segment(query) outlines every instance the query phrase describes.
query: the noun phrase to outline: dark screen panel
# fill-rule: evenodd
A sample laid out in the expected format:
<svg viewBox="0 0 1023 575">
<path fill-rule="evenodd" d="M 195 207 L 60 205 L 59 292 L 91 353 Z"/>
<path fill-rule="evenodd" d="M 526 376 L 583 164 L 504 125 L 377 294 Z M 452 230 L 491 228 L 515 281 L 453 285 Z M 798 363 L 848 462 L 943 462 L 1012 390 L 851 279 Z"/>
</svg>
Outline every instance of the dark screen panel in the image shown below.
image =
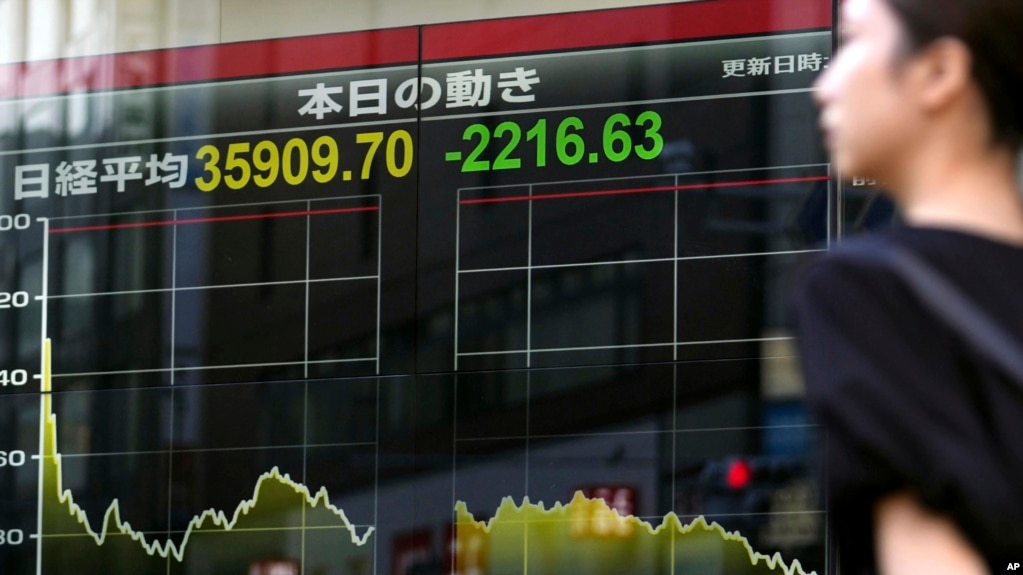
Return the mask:
<svg viewBox="0 0 1023 575">
<path fill-rule="evenodd" d="M 819 466 L 783 329 L 784 278 L 802 256 L 827 247 L 834 197 L 830 169 L 816 136 L 809 87 L 831 56 L 831 2 L 721 1 L 412 28 L 88 59 L 79 65 L 117 71 L 74 93 L 55 65 L 54 82 L 26 84 L 0 102 L 9 130 L 0 132 L 0 295 L 0 426 L 10 443 L 0 446 L 0 563 L 5 573 L 532 573 L 825 572 L 826 542 Z M 128 63 L 153 66 L 142 77 L 120 73 Z M 166 67 L 167 61 L 192 61 L 197 68 Z"/>
</svg>

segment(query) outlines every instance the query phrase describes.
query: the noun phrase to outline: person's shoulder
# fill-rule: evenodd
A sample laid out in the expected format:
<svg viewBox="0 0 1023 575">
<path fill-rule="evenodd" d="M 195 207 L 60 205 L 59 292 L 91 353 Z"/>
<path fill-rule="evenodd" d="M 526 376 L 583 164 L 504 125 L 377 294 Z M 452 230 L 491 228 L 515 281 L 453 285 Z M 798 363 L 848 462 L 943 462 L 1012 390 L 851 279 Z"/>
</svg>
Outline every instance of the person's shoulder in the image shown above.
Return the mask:
<svg viewBox="0 0 1023 575">
<path fill-rule="evenodd" d="M 817 253 L 801 263 L 793 277 L 786 303 L 791 324 L 794 329 L 807 322 L 827 318 L 829 322 L 843 323 L 901 317 L 913 317 L 913 312 L 918 309 L 911 291 L 888 255 L 894 250 L 906 249 L 905 240 L 899 233 L 886 231 L 851 237 L 840 242 L 826 251 Z"/>
<path fill-rule="evenodd" d="M 886 254 L 900 245 L 904 241 L 892 233 L 878 233 L 849 238 L 822 252 L 816 254 L 803 262 L 797 274 L 797 286 L 806 289 L 812 289 L 817 286 L 826 285 L 837 287 L 855 280 L 863 280 L 888 276 L 891 272 Z"/>
<path fill-rule="evenodd" d="M 1023 286 L 1023 246 L 1006 242 L 996 238 L 954 228 L 900 226 L 873 233 L 853 237 L 838 244 L 817 262 L 811 262 L 809 267 L 819 267 L 832 273 L 868 273 L 887 280 L 894 279 L 900 284 L 904 275 L 896 269 L 904 264 L 907 256 L 911 256 L 968 293 L 981 292 L 990 295 L 991 284 L 1012 285 L 1017 289 Z"/>
<path fill-rule="evenodd" d="M 800 281 L 816 282 L 866 275 L 887 280 L 900 276 L 895 270 L 893 252 L 910 252 L 941 271 L 968 270 L 973 267 L 989 267 L 993 264 L 1023 263 L 1023 249 L 969 233 L 949 229 L 901 226 L 850 237 L 817 254 L 804 262 L 797 275 Z M 1018 271 L 1023 271 L 1023 266 L 1011 266 Z"/>
<path fill-rule="evenodd" d="M 850 237 L 804 261 L 796 271 L 790 293 L 790 307 L 795 311 L 835 307 L 843 300 L 870 301 L 872 306 L 886 308 L 897 314 L 918 305 L 900 265 L 897 251 L 912 255 L 959 288 L 999 314 L 1011 308 L 1013 317 L 1018 317 L 1023 310 L 1018 298 L 1019 289 L 1023 284 L 1023 248 L 971 233 L 952 229 L 902 226 Z"/>
</svg>

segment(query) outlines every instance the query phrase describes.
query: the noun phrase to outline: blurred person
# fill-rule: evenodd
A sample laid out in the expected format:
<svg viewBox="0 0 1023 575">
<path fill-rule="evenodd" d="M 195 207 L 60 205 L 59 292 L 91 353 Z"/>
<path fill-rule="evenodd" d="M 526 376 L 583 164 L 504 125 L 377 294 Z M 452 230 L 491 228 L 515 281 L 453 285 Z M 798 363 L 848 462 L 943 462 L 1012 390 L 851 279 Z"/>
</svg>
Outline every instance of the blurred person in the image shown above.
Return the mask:
<svg viewBox="0 0 1023 575">
<path fill-rule="evenodd" d="M 792 312 L 810 408 L 824 429 L 829 512 L 836 538 L 842 575 L 925 573 L 929 575 L 1000 573 L 1023 561 L 1023 385 L 934 311 L 885 257 L 885 252 L 909 251 L 957 288 L 1008 334 L 1023 355 L 1023 205 L 1016 178 L 1018 154 L 1023 134 L 1023 0 L 845 0 L 841 6 L 840 47 L 814 90 L 826 141 L 840 174 L 878 179 L 900 213 L 899 226 L 848 240 L 805 265 L 792 293 Z"/>
</svg>

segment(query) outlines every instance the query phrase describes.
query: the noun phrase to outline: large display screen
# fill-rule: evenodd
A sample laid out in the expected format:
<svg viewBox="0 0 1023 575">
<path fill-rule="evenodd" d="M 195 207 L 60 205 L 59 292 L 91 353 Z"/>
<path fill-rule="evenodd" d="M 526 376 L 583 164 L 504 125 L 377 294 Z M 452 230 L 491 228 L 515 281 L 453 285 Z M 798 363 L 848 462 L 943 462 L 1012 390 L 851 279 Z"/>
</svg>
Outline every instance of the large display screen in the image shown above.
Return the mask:
<svg viewBox="0 0 1023 575">
<path fill-rule="evenodd" d="M 830 63 L 831 0 L 716 0 L 649 7 L 392 29 L 0 66 L 0 570 L 5 574 L 130 574 L 369 575 L 826 573 L 831 571 L 816 430 L 806 416 L 784 326 L 785 279 L 802 257 L 828 247 L 839 215 L 833 177 L 816 133 L 811 83 Z"/>
</svg>

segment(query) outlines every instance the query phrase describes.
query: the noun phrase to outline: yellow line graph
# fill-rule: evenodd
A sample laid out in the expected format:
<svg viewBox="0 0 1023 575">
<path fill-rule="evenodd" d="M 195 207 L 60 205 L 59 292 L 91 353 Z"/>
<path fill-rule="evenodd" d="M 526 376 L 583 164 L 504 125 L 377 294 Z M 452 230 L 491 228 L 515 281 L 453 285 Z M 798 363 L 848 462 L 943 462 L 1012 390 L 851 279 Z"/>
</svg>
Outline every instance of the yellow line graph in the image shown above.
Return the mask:
<svg viewBox="0 0 1023 575">
<path fill-rule="evenodd" d="M 568 504 L 559 502 L 548 508 L 525 497 L 520 504 L 506 496 L 490 520 L 476 521 L 464 501 L 455 501 L 454 575 L 495 572 L 546 575 L 565 573 L 607 574 L 644 573 L 726 572 L 732 575 L 817 575 L 804 569 L 798 560 L 785 561 L 780 553 L 769 555 L 755 551 L 747 538 L 701 516 L 684 525 L 675 513 L 669 513 L 656 525 L 633 515 L 622 516 L 603 500 L 577 492 Z M 251 498 L 241 501 L 231 513 L 210 508 L 190 519 L 180 542 L 148 536 L 123 519 L 118 498 L 111 501 L 96 526 L 64 485 L 61 454 L 57 450 L 57 417 L 53 410 L 50 339 L 44 341 L 40 414 L 41 451 L 40 540 L 53 545 L 83 539 L 70 553 L 71 561 L 95 561 L 96 573 L 110 572 L 103 556 L 94 559 L 74 558 L 109 545 L 114 537 L 123 542 L 111 556 L 130 566 L 140 561 L 174 560 L 184 564 L 190 542 L 200 550 L 190 553 L 190 560 L 205 547 L 218 550 L 233 544 L 244 554 L 266 552 L 257 539 L 229 542 L 221 538 L 228 533 L 249 533 L 315 529 L 340 529 L 349 532 L 331 540 L 326 552 L 336 558 L 344 554 L 337 544 L 350 542 L 353 547 L 366 549 L 377 529 L 368 526 L 361 534 L 342 509 L 332 504 L 326 488 L 313 492 L 275 467 L 257 477 Z M 301 511 L 302 523 L 287 527 L 285 519 Z M 314 511 L 317 518 L 307 525 L 307 520 Z M 40 565 L 48 554 L 39 553 Z M 304 534 L 302 552 L 305 561 Z M 139 550 L 151 559 L 142 558 Z"/>
<path fill-rule="evenodd" d="M 657 527 L 635 516 L 622 516 L 600 498 L 590 499 L 578 491 L 568 504 L 556 503 L 548 509 L 525 498 L 520 506 L 510 498 L 503 499 L 495 515 L 490 520 L 476 521 L 462 501 L 456 503 L 456 527 L 461 563 L 485 562 L 492 567 L 510 561 L 524 562 L 527 572 L 559 573 L 576 562 L 599 559 L 599 566 L 611 572 L 663 573 L 667 565 L 678 566 L 703 556 L 710 558 L 716 557 L 730 566 L 728 573 L 778 572 L 787 575 L 810 575 L 796 559 L 787 564 L 779 552 L 769 556 L 755 551 L 747 538 L 701 516 L 684 525 L 676 514 L 670 512 Z M 686 570 L 672 568 L 669 572 L 682 572 Z M 643 561 L 650 562 L 648 567 L 638 563 Z M 577 572 L 594 572 L 578 568 Z"/>
<path fill-rule="evenodd" d="M 110 535 L 123 535 L 138 543 L 148 556 L 171 557 L 182 563 L 190 539 L 196 532 L 217 529 L 226 532 L 232 530 L 259 505 L 261 493 L 275 489 L 289 491 L 300 497 L 302 503 L 310 509 L 322 508 L 335 516 L 349 533 L 351 542 L 358 546 L 366 545 L 375 528 L 369 526 L 361 536 L 343 510 L 331 504 L 328 491 L 321 487 L 315 494 L 306 486 L 291 479 L 288 474 L 282 474 L 276 466 L 257 479 L 252 498 L 242 501 L 230 516 L 222 511 L 207 509 L 190 521 L 179 545 L 172 541 L 149 540 L 143 532 L 133 529 L 130 524 L 122 519 L 119 501 L 114 498 L 104 514 L 100 530 L 93 527 L 84 509 L 77 504 L 71 491 L 63 487 L 61 455 L 57 450 L 57 419 L 52 408 L 51 351 L 49 338 L 44 343 L 44 362 L 42 382 L 43 450 L 41 463 L 45 498 L 55 496 L 60 507 L 83 528 L 98 546 L 102 546 Z"/>
</svg>

